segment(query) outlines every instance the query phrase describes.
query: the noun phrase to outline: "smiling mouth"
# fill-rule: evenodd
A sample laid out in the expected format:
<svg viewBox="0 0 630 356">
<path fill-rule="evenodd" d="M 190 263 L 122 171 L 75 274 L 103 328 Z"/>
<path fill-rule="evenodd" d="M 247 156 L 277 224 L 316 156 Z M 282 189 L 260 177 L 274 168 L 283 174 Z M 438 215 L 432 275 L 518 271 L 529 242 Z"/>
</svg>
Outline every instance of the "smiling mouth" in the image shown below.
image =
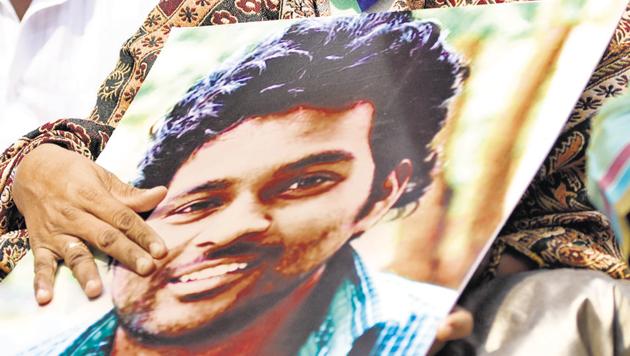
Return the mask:
<svg viewBox="0 0 630 356">
<path fill-rule="evenodd" d="M 251 275 L 260 262 L 259 260 L 254 260 L 233 262 L 229 261 L 209 261 L 206 263 L 192 267 L 178 273 L 168 280 L 167 287 L 175 296 L 184 300 L 190 300 L 211 297 L 226 290 L 246 277 Z"/>
<path fill-rule="evenodd" d="M 174 280 L 175 283 L 186 283 L 188 282 L 209 279 L 222 276 L 227 274 L 237 272 L 245 269 L 250 265 L 247 263 L 231 263 L 229 264 L 224 264 L 213 267 L 207 268 L 197 271 L 185 274 Z"/>
<path fill-rule="evenodd" d="M 253 281 L 261 272 L 263 268 L 270 260 L 275 260 L 280 254 L 281 248 L 273 246 L 266 246 L 262 249 L 260 243 L 241 242 L 219 248 L 211 249 L 197 259 L 189 263 L 177 265 L 174 269 L 169 269 L 166 286 L 176 297 L 183 301 L 189 301 L 208 298 L 226 291 L 241 282 L 248 280 Z"/>
</svg>

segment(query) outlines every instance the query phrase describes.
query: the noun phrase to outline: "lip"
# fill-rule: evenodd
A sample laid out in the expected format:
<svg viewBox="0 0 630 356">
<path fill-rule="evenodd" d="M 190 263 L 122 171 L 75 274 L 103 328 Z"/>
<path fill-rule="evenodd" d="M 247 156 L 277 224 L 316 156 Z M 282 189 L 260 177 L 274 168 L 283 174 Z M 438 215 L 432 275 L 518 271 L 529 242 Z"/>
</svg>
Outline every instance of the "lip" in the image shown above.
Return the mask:
<svg viewBox="0 0 630 356">
<path fill-rule="evenodd" d="M 171 274 L 170 281 L 176 280 L 186 275 L 201 271 L 207 269 L 214 268 L 222 265 L 237 264 L 241 263 L 250 264 L 256 261 L 256 259 L 249 256 L 242 256 L 244 257 L 232 258 L 224 258 L 209 260 L 204 259 L 202 262 L 194 262 L 177 267 L 173 273 Z"/>
<path fill-rule="evenodd" d="M 185 298 L 190 297 L 215 295 L 244 278 L 252 274 L 262 260 L 258 259 L 243 257 L 241 258 L 225 258 L 197 263 L 177 269 L 169 280 L 167 287 L 176 297 Z"/>
</svg>

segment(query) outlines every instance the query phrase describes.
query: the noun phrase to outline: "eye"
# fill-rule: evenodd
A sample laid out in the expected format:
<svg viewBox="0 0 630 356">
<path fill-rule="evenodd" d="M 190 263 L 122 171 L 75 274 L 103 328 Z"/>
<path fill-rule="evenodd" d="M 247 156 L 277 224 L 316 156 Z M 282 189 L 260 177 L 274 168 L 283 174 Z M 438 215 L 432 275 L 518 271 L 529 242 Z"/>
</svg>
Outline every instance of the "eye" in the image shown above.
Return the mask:
<svg viewBox="0 0 630 356">
<path fill-rule="evenodd" d="M 196 200 L 188 203 L 179 207 L 172 211 L 169 215 L 183 215 L 200 213 L 209 212 L 217 209 L 221 207 L 224 203 L 223 199 L 214 197 L 216 198 L 209 198 Z"/>
<path fill-rule="evenodd" d="M 302 189 L 306 189 L 311 188 L 330 181 L 329 178 L 322 175 L 312 176 L 302 177 L 293 182 L 287 189 L 287 191 Z"/>
<path fill-rule="evenodd" d="M 343 179 L 337 174 L 330 172 L 319 172 L 321 173 L 316 173 L 304 175 L 295 178 L 289 182 L 285 189 L 281 192 L 280 197 L 290 199 L 315 195 L 323 193 L 329 190 Z"/>
</svg>

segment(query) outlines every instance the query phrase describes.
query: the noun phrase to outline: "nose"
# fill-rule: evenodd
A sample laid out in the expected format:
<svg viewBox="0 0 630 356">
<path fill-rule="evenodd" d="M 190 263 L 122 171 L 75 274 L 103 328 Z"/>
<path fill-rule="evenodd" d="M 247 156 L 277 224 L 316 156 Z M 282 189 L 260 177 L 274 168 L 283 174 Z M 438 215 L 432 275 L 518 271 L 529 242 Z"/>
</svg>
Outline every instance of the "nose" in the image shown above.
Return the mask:
<svg viewBox="0 0 630 356">
<path fill-rule="evenodd" d="M 259 200 L 252 194 L 241 194 L 226 207 L 222 210 L 212 215 L 201 233 L 194 239 L 194 243 L 200 247 L 205 247 L 213 245 L 227 245 L 245 237 L 254 237 L 265 232 L 270 228 L 272 219 L 267 213 Z"/>
</svg>

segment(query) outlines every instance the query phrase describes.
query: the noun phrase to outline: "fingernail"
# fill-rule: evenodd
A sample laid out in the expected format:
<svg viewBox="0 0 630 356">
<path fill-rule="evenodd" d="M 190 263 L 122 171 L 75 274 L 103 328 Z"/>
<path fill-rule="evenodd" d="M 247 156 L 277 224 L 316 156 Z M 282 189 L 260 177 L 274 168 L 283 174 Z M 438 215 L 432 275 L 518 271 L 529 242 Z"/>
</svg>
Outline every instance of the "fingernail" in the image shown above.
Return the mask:
<svg viewBox="0 0 630 356">
<path fill-rule="evenodd" d="M 144 258 L 139 258 L 136 262 L 137 270 L 139 274 L 144 275 L 149 273 L 153 267 L 153 265 L 152 261 L 148 259 L 143 257 Z"/>
<path fill-rule="evenodd" d="M 151 255 L 155 258 L 159 258 L 164 257 L 166 251 L 165 250 L 164 246 L 156 242 L 152 242 L 149 247 Z"/>
<path fill-rule="evenodd" d="M 91 280 L 86 283 L 85 290 L 86 295 L 90 298 L 98 297 L 97 296 L 101 294 L 100 293 L 100 287 L 101 287 L 99 282 L 95 280 Z"/>
<path fill-rule="evenodd" d="M 39 303 L 44 303 L 48 301 L 49 301 L 50 297 L 51 296 L 49 291 L 44 289 L 38 289 L 36 294 L 36 298 Z"/>
</svg>

